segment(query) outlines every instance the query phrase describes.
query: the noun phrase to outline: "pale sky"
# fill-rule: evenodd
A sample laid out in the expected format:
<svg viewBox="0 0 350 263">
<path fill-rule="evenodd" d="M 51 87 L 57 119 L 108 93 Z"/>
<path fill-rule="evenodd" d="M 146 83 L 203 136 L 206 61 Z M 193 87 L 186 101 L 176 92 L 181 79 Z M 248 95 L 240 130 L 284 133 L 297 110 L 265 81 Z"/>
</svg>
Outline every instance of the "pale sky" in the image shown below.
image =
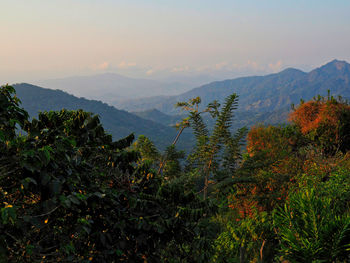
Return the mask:
<svg viewBox="0 0 350 263">
<path fill-rule="evenodd" d="M 77 75 L 88 75 L 106 72 L 113 72 L 131 76 L 155 78 L 163 74 L 224 74 L 233 76 L 237 73 L 252 74 L 263 72 L 275 72 L 287 67 L 296 67 L 307 70 L 335 59 L 350 61 L 350 0 L 198 0 L 13 0 L 0 0 L 0 82 L 17 82 Z"/>
</svg>

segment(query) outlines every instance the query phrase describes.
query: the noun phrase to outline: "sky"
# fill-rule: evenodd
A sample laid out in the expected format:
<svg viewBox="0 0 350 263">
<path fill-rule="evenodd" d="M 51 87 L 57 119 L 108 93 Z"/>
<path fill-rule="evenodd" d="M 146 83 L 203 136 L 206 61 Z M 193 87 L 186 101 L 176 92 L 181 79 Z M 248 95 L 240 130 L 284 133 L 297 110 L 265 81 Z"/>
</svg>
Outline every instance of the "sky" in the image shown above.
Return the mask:
<svg viewBox="0 0 350 263">
<path fill-rule="evenodd" d="M 221 78 L 276 72 L 288 67 L 296 67 L 306 71 L 335 59 L 350 61 L 350 0 L 344 0 L 126 0 L 0 0 L 0 78 L 1 84 L 78 75 L 92 75 L 107 72 L 119 73 L 127 76 L 158 79 L 167 77 L 209 75 Z"/>
</svg>

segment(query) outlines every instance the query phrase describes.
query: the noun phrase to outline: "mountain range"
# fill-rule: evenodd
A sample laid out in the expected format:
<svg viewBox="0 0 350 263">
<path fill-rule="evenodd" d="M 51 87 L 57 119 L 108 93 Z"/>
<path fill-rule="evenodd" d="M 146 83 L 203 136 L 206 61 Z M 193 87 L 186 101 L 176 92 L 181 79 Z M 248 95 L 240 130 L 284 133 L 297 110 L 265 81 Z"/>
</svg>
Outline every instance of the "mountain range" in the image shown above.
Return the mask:
<svg viewBox="0 0 350 263">
<path fill-rule="evenodd" d="M 116 104 L 122 101 L 130 99 L 160 95 L 174 95 L 189 90 L 191 86 L 185 83 L 173 81 L 161 81 L 148 79 L 134 78 L 126 77 L 122 75 L 114 73 L 106 73 L 102 74 L 87 76 L 78 76 L 56 79 L 51 79 L 34 81 L 32 84 L 51 89 L 57 89 L 62 90 L 79 97 L 83 97 L 96 100 L 101 100 L 110 104 Z"/>
<path fill-rule="evenodd" d="M 264 76 L 256 76 L 239 78 L 213 82 L 175 96 L 160 96 L 130 100 L 126 103 L 121 102 L 115 103 L 115 107 L 100 101 L 76 97 L 60 90 L 53 90 L 27 84 L 18 84 L 14 85 L 17 91 L 18 97 L 22 100 L 23 106 L 32 116 L 36 116 L 38 111 L 59 110 L 63 108 L 70 109 L 81 109 L 98 114 L 107 131 L 113 135 L 114 139 L 122 138 L 133 132 L 137 135 L 143 134 L 152 139 L 158 147 L 163 149 L 170 144 L 176 135 L 176 130 L 171 126 L 184 117 L 186 113 L 181 113 L 173 107 L 179 101 L 184 101 L 199 96 L 202 100 L 202 105 L 206 105 L 214 100 L 221 102 L 229 95 L 235 92 L 239 95 L 239 106 L 235 113 L 233 128 L 239 128 L 245 125 L 249 127 L 258 123 L 265 123 L 276 124 L 286 122 L 292 104 L 298 104 L 300 99 L 308 100 L 319 94 L 326 96 L 329 89 L 334 96 L 340 95 L 345 98 L 350 98 L 350 64 L 344 61 L 334 60 L 309 72 L 304 72 L 297 69 L 290 68 L 277 73 Z M 189 149 L 194 140 L 190 130 L 185 131 L 178 144 L 180 149 Z M 213 121 L 209 117 L 204 117 L 209 127 L 213 125 Z M 110 101 L 117 99 L 111 95 Z M 103 85 L 98 87 L 103 88 Z"/>
<path fill-rule="evenodd" d="M 333 95 L 340 95 L 344 97 L 350 97 L 350 64 L 344 61 L 334 60 L 326 64 L 307 73 L 297 69 L 289 68 L 277 73 L 264 76 L 256 76 L 239 78 L 213 82 L 191 90 L 176 96 L 161 96 L 130 100 L 115 105 L 116 107 L 130 111 L 137 111 L 139 112 L 152 109 L 156 109 L 167 114 L 178 114 L 178 110 L 174 109 L 174 104 L 179 101 L 186 101 L 191 98 L 199 96 L 202 100 L 202 104 L 206 105 L 214 100 L 221 102 L 230 94 L 235 93 L 239 94 L 239 106 L 238 111 L 244 112 L 245 111 L 252 113 L 263 113 L 274 112 L 289 108 L 292 103 L 297 104 L 301 99 L 308 100 L 317 95 L 326 95 L 329 89 Z"/>
<path fill-rule="evenodd" d="M 60 110 L 64 108 L 70 110 L 82 109 L 99 115 L 105 129 L 112 135 L 115 140 L 122 138 L 134 132 L 136 136 L 143 134 L 155 142 L 158 147 L 162 149 L 171 144 L 177 133 L 176 129 L 172 127 L 139 117 L 137 115 L 118 109 L 100 101 L 84 99 L 76 97 L 60 90 L 54 90 L 43 88 L 29 84 L 24 83 L 13 85 L 22 103 L 22 107 L 27 111 L 31 117 L 36 117 L 39 111 Z M 184 137 L 184 140 L 179 140 L 178 145 L 180 149 L 186 148 L 189 141 L 192 136 L 189 132 L 185 132 L 182 137 Z"/>
</svg>

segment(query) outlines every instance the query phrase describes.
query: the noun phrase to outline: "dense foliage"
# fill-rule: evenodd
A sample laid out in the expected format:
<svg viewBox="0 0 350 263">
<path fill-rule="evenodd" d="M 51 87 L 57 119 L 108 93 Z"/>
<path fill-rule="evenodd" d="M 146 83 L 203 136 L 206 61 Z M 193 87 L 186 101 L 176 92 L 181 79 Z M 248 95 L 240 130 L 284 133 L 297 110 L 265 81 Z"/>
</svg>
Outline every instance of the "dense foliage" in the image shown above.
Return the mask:
<svg viewBox="0 0 350 263">
<path fill-rule="evenodd" d="M 133 134 L 117 141 L 112 141 L 112 136 L 106 133 L 97 116 L 82 110 L 64 110 L 39 113 L 37 118 L 30 119 L 26 111 L 22 109 L 12 86 L 2 86 L 0 93 L 0 262 L 256 262 L 350 262 L 350 158 L 349 145 L 350 107 L 345 101 L 331 97 L 325 98 L 320 97 L 300 105 L 291 113 L 292 124 L 283 126 L 255 126 L 247 133 L 245 128 L 232 133 L 232 123 L 238 99 L 236 93 L 228 96 L 222 106 L 215 101 L 202 109 L 200 97 L 177 104 L 189 113 L 178 126 L 178 136 L 164 152 L 159 151 L 148 137 L 140 136 L 135 142 Z M 195 146 L 187 155 L 175 147 L 183 130 L 189 128 L 194 132 Z M 214 126 L 210 129 L 205 120 L 210 117 Z"/>
<path fill-rule="evenodd" d="M 140 155 L 135 151 L 128 149 L 133 139 L 133 134 L 115 143 L 110 135 L 106 134 L 97 117 L 81 110 L 76 111 L 42 112 L 37 119 L 29 121 L 25 112 L 20 108 L 12 87 L 6 86 L 1 88 L 1 118 L 0 197 L 1 207 L 0 242 L 1 261 L 6 262 L 49 262 L 68 261 L 89 262 L 143 261 L 158 262 L 163 258 L 186 259 L 198 254 L 191 251 L 200 249 L 200 244 L 192 241 L 208 234 L 206 221 L 211 209 L 209 202 L 200 200 L 193 192 L 185 190 L 181 182 L 174 181 L 170 182 L 162 180 L 146 163 L 135 165 Z M 15 134 L 16 123 L 21 126 L 23 135 Z"/>
<path fill-rule="evenodd" d="M 291 115 L 291 119 L 295 122 L 290 125 L 276 127 L 272 126 L 258 126 L 251 129 L 247 137 L 247 153 L 238 172 L 238 176 L 251 179 L 236 185 L 236 190 L 230 197 L 230 207 L 238 214 L 226 224 L 226 229 L 219 236 L 217 246 L 220 252 L 219 258 L 231 257 L 233 263 L 240 258 L 241 262 L 259 260 L 263 262 L 278 262 L 282 261 L 293 262 L 348 262 L 350 258 L 350 228 L 349 193 L 350 177 L 349 154 L 346 149 L 350 146 L 343 138 L 335 142 L 334 127 L 329 121 L 326 125 L 316 125 L 319 136 L 310 136 L 310 132 L 305 132 L 304 125 L 308 125 L 309 121 L 304 121 L 308 116 L 301 113 L 308 104 L 323 104 L 331 117 L 326 116 L 322 113 L 323 118 L 331 118 L 335 116 L 347 116 L 350 112 L 347 103 L 329 96 L 328 98 L 319 97 L 310 102 L 300 104 Z M 337 124 L 340 128 L 350 124 L 350 118 L 339 118 Z M 347 137 L 346 130 L 341 130 L 339 138 Z M 317 112 L 312 114 L 314 119 L 318 118 Z"/>
</svg>

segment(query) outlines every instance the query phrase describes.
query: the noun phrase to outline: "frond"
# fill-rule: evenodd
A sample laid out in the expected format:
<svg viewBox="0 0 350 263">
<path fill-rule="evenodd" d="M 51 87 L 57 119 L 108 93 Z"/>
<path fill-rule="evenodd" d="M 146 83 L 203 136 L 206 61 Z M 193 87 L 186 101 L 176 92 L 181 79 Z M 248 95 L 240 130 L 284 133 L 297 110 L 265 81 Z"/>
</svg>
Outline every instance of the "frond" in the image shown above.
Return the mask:
<svg viewBox="0 0 350 263">
<path fill-rule="evenodd" d="M 198 142 L 199 138 L 206 137 L 208 136 L 208 130 L 205 123 L 204 122 L 202 116 L 197 112 L 191 112 L 190 115 L 190 125 L 192 128 L 196 138 Z"/>
<path fill-rule="evenodd" d="M 218 142 L 222 142 L 222 141 L 231 137 L 230 129 L 232 124 L 233 112 L 237 108 L 238 104 L 238 97 L 234 92 L 233 94 L 226 98 L 225 102 L 218 116 L 218 118 L 214 127 L 213 134 L 213 139 Z"/>
</svg>

